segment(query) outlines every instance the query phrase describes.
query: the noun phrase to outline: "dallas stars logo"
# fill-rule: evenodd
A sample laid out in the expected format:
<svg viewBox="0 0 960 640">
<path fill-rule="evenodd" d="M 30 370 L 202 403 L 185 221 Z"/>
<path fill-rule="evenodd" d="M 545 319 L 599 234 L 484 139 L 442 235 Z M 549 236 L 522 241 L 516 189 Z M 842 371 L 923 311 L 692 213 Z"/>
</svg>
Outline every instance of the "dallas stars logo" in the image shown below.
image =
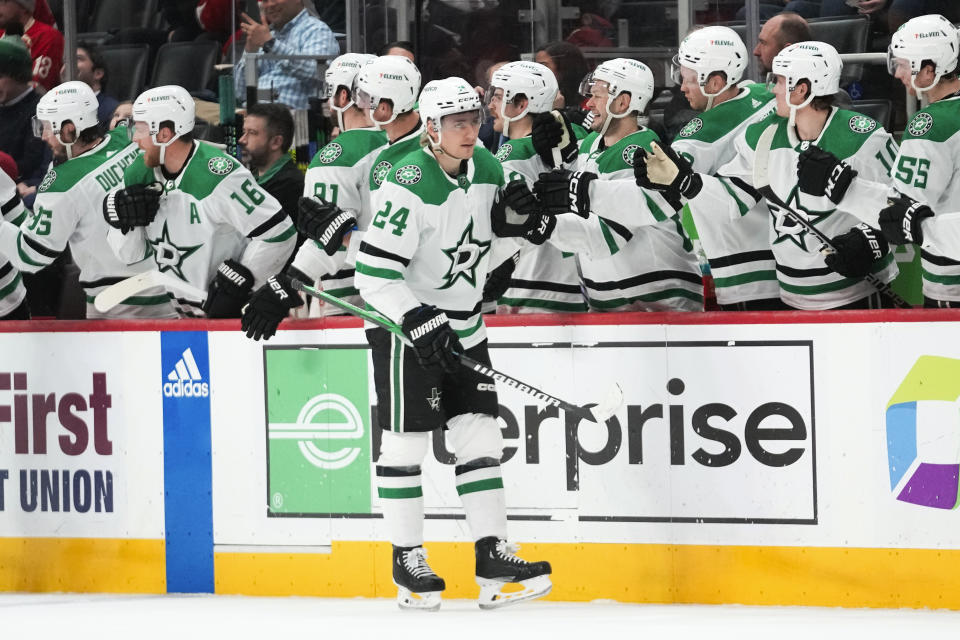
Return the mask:
<svg viewBox="0 0 960 640">
<path fill-rule="evenodd" d="M 862 115 L 854 115 L 848 122 L 849 128 L 853 131 L 859 133 L 866 133 L 871 131 L 876 128 L 877 122 L 869 117 Z"/>
<path fill-rule="evenodd" d="M 322 148 L 318 155 L 319 161 L 324 164 L 329 164 L 336 160 L 342 154 L 342 148 L 337 142 L 332 142 Z"/>
<path fill-rule="evenodd" d="M 697 132 L 702 128 L 703 124 L 702 120 L 699 118 L 693 118 L 683 127 L 679 133 L 680 137 L 689 137 L 693 135 Z"/>
<path fill-rule="evenodd" d="M 641 146 L 635 144 L 631 144 L 624 148 L 622 155 L 622 158 L 627 165 L 634 166 L 634 156 L 636 152 Z"/>
<path fill-rule="evenodd" d="M 433 387 L 431 391 L 431 395 L 426 398 L 426 400 L 431 410 L 439 412 L 440 408 L 441 397 L 441 393 L 437 387 Z"/>
<path fill-rule="evenodd" d="M 774 219 L 774 227 L 777 237 L 772 244 L 778 244 L 785 241 L 793 242 L 796 246 L 805 251 L 811 250 L 806 244 L 808 231 L 805 227 L 791 218 L 787 211 L 768 201 L 769 210 Z M 799 203 L 799 194 L 796 186 L 785 201 L 789 207 L 799 214 L 804 214 L 808 221 L 815 226 L 824 220 L 837 209 L 818 211 L 807 208 Z M 819 239 L 814 238 L 814 250 L 820 245 Z"/>
<path fill-rule="evenodd" d="M 444 277 L 446 283 L 438 289 L 446 289 L 451 287 L 461 278 L 473 287 L 477 287 L 477 268 L 480 264 L 481 260 L 490 250 L 490 241 L 479 241 L 473 237 L 473 220 L 471 219 L 455 247 L 441 250 L 450 259 L 451 263 Z"/>
<path fill-rule="evenodd" d="M 383 183 L 392 167 L 392 163 L 385 161 L 381 161 L 373 168 L 373 180 L 378 187 Z"/>
<path fill-rule="evenodd" d="M 400 184 L 411 185 L 419 182 L 422 176 L 421 169 L 415 165 L 407 165 L 398 169 L 395 174 L 395 178 Z"/>
<path fill-rule="evenodd" d="M 45 176 L 42 181 L 38 188 L 38 192 L 45 192 L 55 181 L 57 177 L 56 170 L 50 169 Z"/>
<path fill-rule="evenodd" d="M 233 162 L 229 159 L 221 156 L 210 159 L 208 163 L 208 169 L 216 175 L 223 176 L 228 174 L 233 170 L 234 166 Z"/>
<path fill-rule="evenodd" d="M 504 143 L 498 150 L 495 156 L 501 162 L 505 161 L 512 151 L 512 146 L 508 143 Z"/>
<path fill-rule="evenodd" d="M 908 133 L 914 137 L 921 137 L 930 130 L 933 124 L 933 118 L 929 113 L 921 112 L 916 114 L 909 124 L 907 128 Z"/>
<path fill-rule="evenodd" d="M 180 246 L 174 244 L 170 239 L 167 223 L 165 220 L 160 238 L 148 240 L 155 254 L 155 260 L 160 272 L 171 271 L 180 279 L 188 281 L 182 270 L 184 261 L 204 245 Z"/>
</svg>

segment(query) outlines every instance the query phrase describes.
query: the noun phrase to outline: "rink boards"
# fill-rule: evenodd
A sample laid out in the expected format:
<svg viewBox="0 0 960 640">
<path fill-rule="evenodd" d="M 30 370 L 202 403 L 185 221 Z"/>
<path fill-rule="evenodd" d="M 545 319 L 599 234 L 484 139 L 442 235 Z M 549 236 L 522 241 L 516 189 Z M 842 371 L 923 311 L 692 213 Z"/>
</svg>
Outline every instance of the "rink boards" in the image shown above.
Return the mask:
<svg viewBox="0 0 960 640">
<path fill-rule="evenodd" d="M 957 518 L 960 445 L 960 344 L 954 311 L 808 314 L 608 314 L 489 320 L 491 355 L 496 368 L 577 404 L 597 401 L 614 383 L 622 386 L 626 404 L 604 426 L 577 422 L 515 390 L 499 386 L 510 535 L 529 559 L 550 559 L 555 571 L 551 599 L 960 608 L 960 529 Z M 391 596 L 390 556 L 372 472 L 378 447 L 372 379 L 363 330 L 353 319 L 292 323 L 266 344 L 248 341 L 233 322 L 117 323 L 10 323 L 0 334 L 0 591 L 205 592 L 264 595 Z M 432 566 L 446 578 L 450 597 L 474 597 L 472 544 L 453 484 L 452 455 L 438 436 L 423 470 L 427 545 Z"/>
</svg>

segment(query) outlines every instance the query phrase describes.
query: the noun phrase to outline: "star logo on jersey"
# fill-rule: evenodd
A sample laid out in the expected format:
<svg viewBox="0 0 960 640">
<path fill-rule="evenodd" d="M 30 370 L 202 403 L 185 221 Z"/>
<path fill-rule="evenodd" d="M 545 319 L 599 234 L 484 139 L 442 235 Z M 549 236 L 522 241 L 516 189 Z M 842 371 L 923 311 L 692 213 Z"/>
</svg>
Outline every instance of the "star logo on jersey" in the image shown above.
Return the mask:
<svg viewBox="0 0 960 640">
<path fill-rule="evenodd" d="M 392 163 L 385 161 L 380 161 L 374 168 L 372 174 L 372 179 L 377 186 L 380 186 L 387 177 L 392 167 Z"/>
<path fill-rule="evenodd" d="M 417 165 L 407 165 L 398 169 L 395 174 L 395 178 L 400 184 L 409 185 L 418 183 L 422 177 L 422 171 Z"/>
<path fill-rule="evenodd" d="M 220 156 L 220 157 L 211 158 L 208 162 L 208 169 L 216 175 L 223 176 L 228 174 L 234 169 L 234 163 L 228 158 Z"/>
<path fill-rule="evenodd" d="M 635 165 L 634 164 L 634 158 L 635 154 L 640 147 L 639 145 L 635 144 L 631 144 L 626 146 L 622 153 L 622 157 L 625 163 L 631 166 Z"/>
<path fill-rule="evenodd" d="M 188 281 L 182 270 L 184 261 L 204 245 L 202 244 L 191 246 L 178 246 L 171 241 L 166 220 L 165 220 L 160 238 L 148 240 L 155 254 L 155 261 L 160 272 L 171 271 L 181 280 Z"/>
<path fill-rule="evenodd" d="M 910 122 L 907 128 L 908 133 L 914 137 L 920 137 L 927 133 L 932 127 L 934 121 L 932 116 L 928 113 L 924 112 L 918 112 Z"/>
<path fill-rule="evenodd" d="M 431 395 L 426 398 L 426 400 L 431 410 L 439 412 L 440 408 L 441 397 L 441 393 L 437 387 L 433 387 L 431 391 Z"/>
<path fill-rule="evenodd" d="M 873 130 L 877 127 L 877 122 L 874 120 L 866 116 L 858 114 L 850 118 L 848 122 L 849 128 L 853 131 L 859 133 L 867 133 Z"/>
<path fill-rule="evenodd" d="M 490 241 L 479 241 L 473 237 L 473 220 L 471 219 L 455 247 L 441 250 L 452 261 L 444 277 L 446 283 L 438 289 L 446 289 L 451 287 L 461 278 L 475 288 L 477 284 L 477 269 L 482 259 L 490 250 Z"/>
<path fill-rule="evenodd" d="M 38 192 L 45 192 L 55 181 L 57 177 L 56 170 L 50 169 L 46 174 L 41 183 L 38 187 Z"/>
<path fill-rule="evenodd" d="M 335 161 L 342 153 L 342 148 L 337 142 L 331 142 L 324 147 L 318 154 L 319 163 L 320 162 L 324 164 L 329 164 Z"/>
<path fill-rule="evenodd" d="M 503 162 L 508 158 L 512 151 L 512 146 L 508 143 L 504 143 L 498 150 L 495 156 L 499 161 Z"/>
<path fill-rule="evenodd" d="M 703 123 L 701 119 L 697 117 L 695 117 L 684 126 L 679 133 L 679 137 L 689 137 L 695 134 L 703 127 Z"/>
<path fill-rule="evenodd" d="M 808 231 L 804 226 L 794 220 L 786 210 L 768 201 L 768 207 L 774 219 L 774 227 L 777 237 L 772 244 L 777 244 L 787 241 L 793 242 L 796 246 L 805 251 L 811 250 L 806 244 Z M 799 203 L 799 195 L 795 186 L 786 200 L 787 205 L 796 212 L 804 215 L 809 222 L 815 226 L 836 210 L 820 211 L 810 210 Z M 816 244 L 815 249 L 820 245 L 819 239 L 814 238 Z"/>
</svg>

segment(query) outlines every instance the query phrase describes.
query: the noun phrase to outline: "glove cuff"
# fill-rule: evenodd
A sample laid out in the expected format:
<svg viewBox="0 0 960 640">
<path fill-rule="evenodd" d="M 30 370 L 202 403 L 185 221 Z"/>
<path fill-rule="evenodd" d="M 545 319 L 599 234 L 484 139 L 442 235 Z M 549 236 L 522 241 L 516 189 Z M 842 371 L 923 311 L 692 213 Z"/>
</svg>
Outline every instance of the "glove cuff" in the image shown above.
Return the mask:
<svg viewBox="0 0 960 640">
<path fill-rule="evenodd" d="M 697 173 L 691 173 L 683 177 L 678 189 L 681 195 L 688 200 L 696 197 L 702 189 L 703 185 L 702 177 Z"/>
</svg>

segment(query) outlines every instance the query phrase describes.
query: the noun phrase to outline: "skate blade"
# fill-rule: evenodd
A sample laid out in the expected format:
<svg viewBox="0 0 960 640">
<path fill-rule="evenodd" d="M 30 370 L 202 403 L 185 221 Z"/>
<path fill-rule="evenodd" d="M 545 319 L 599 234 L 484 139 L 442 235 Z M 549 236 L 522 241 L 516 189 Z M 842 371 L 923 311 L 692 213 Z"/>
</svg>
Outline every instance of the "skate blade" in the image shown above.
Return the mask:
<svg viewBox="0 0 960 640">
<path fill-rule="evenodd" d="M 397 585 L 398 589 L 397 602 L 400 609 L 405 610 L 439 611 L 441 603 L 441 591 L 416 593 L 409 590 L 404 587 Z"/>
<path fill-rule="evenodd" d="M 525 588 L 519 591 L 509 592 L 500 591 L 505 584 L 512 584 L 497 580 L 479 578 L 475 579 L 481 587 L 481 591 L 478 604 L 481 609 L 488 610 L 496 609 L 545 596 L 552 590 L 552 584 L 549 575 L 541 575 L 518 583 Z"/>
</svg>

